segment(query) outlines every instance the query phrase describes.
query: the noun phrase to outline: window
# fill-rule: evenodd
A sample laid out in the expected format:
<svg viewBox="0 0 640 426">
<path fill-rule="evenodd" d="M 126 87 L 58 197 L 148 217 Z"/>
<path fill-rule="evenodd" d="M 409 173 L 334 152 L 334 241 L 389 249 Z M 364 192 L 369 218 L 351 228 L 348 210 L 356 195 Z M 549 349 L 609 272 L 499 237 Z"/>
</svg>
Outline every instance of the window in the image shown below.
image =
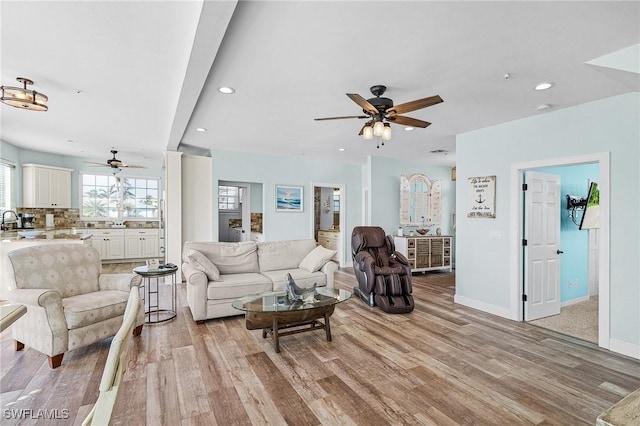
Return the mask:
<svg viewBox="0 0 640 426">
<path fill-rule="evenodd" d="M 15 166 L 14 164 L 4 160 L 0 160 L 0 211 L 11 210 L 15 207 L 15 198 L 16 194 L 15 181 Z"/>
<path fill-rule="evenodd" d="M 158 218 L 159 179 L 135 178 L 125 178 L 123 187 L 124 209 L 123 217 L 130 218 L 149 218 L 153 219 Z"/>
<path fill-rule="evenodd" d="M 113 175 L 83 174 L 81 176 L 82 188 L 82 209 L 81 216 L 89 218 L 112 218 L 117 219 L 134 218 L 157 219 L 159 215 L 158 207 L 159 203 L 159 178 L 123 178 Z"/>
<path fill-rule="evenodd" d="M 333 191 L 333 209 L 334 213 L 339 213 L 340 211 L 340 190 L 336 187 Z"/>
<path fill-rule="evenodd" d="M 240 188 L 233 186 L 219 186 L 218 205 L 219 210 L 239 210 L 239 204 Z"/>
</svg>

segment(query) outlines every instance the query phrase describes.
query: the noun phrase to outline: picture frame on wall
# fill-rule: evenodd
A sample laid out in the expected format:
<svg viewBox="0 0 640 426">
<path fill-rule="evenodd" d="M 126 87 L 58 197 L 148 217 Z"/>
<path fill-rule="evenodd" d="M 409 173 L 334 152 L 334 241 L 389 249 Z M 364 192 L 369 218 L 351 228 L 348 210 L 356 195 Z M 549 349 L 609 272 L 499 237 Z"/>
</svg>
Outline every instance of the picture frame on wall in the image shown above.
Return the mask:
<svg viewBox="0 0 640 426">
<path fill-rule="evenodd" d="M 468 212 L 467 217 L 472 218 L 496 218 L 496 176 L 478 176 L 468 178 Z"/>
<path fill-rule="evenodd" d="M 303 186 L 275 185 L 275 212 L 303 212 Z"/>
</svg>

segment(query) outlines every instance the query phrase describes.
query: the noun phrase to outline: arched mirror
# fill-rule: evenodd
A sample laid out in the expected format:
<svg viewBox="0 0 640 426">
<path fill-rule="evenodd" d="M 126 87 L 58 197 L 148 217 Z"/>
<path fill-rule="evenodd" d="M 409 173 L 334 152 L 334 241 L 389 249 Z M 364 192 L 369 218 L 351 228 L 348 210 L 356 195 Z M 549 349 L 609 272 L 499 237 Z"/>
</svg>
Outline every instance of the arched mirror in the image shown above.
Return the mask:
<svg viewBox="0 0 640 426">
<path fill-rule="evenodd" d="M 420 226 L 424 227 L 439 224 L 441 221 L 441 180 L 431 181 L 425 174 L 414 174 L 408 177 L 401 175 L 400 200 L 400 224 L 404 226 Z"/>
</svg>

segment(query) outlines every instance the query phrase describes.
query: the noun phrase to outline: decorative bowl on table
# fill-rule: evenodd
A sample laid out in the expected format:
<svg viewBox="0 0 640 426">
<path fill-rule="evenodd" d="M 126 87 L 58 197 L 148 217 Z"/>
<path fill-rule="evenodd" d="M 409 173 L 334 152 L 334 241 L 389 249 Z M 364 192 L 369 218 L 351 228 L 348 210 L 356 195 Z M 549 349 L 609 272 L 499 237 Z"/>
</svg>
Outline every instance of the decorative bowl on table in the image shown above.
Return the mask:
<svg viewBox="0 0 640 426">
<path fill-rule="evenodd" d="M 44 234 L 44 231 L 39 231 L 33 230 L 35 231 L 18 231 L 18 235 L 24 238 L 26 238 L 31 239 L 36 238 Z"/>
<path fill-rule="evenodd" d="M 415 231 L 421 235 L 426 235 L 428 233 L 428 229 L 415 229 L 417 230 Z"/>
</svg>

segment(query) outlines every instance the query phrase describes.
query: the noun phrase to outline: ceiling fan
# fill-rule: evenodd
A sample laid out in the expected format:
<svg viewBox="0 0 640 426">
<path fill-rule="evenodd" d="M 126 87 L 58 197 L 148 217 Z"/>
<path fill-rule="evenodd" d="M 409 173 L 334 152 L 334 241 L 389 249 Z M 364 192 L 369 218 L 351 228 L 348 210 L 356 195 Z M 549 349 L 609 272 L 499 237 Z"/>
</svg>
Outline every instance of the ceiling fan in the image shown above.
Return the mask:
<svg viewBox="0 0 640 426">
<path fill-rule="evenodd" d="M 406 126 L 424 128 L 428 127 L 431 123 L 421 120 L 401 115 L 402 114 L 431 106 L 443 102 L 443 99 L 438 95 L 412 101 L 394 106 L 393 102 L 390 98 L 381 97 L 386 90 L 386 86 L 382 85 L 375 85 L 370 88 L 371 93 L 376 97 L 365 99 L 361 96 L 356 94 L 347 93 L 347 96 L 362 108 L 364 115 L 359 115 L 319 118 L 315 118 L 316 121 L 357 118 L 358 119 L 369 119 L 361 129 L 358 135 L 363 135 L 365 140 L 371 140 L 374 136 L 381 136 L 383 141 L 391 139 L 391 131 L 390 124 L 398 124 Z"/>
<path fill-rule="evenodd" d="M 101 163 L 86 161 L 84 162 L 96 167 L 108 167 L 112 169 L 116 169 L 119 171 L 125 168 L 147 168 L 140 165 L 127 164 L 116 158 L 117 151 L 113 149 L 110 151 L 114 157 L 107 160 L 106 163 Z"/>
</svg>

